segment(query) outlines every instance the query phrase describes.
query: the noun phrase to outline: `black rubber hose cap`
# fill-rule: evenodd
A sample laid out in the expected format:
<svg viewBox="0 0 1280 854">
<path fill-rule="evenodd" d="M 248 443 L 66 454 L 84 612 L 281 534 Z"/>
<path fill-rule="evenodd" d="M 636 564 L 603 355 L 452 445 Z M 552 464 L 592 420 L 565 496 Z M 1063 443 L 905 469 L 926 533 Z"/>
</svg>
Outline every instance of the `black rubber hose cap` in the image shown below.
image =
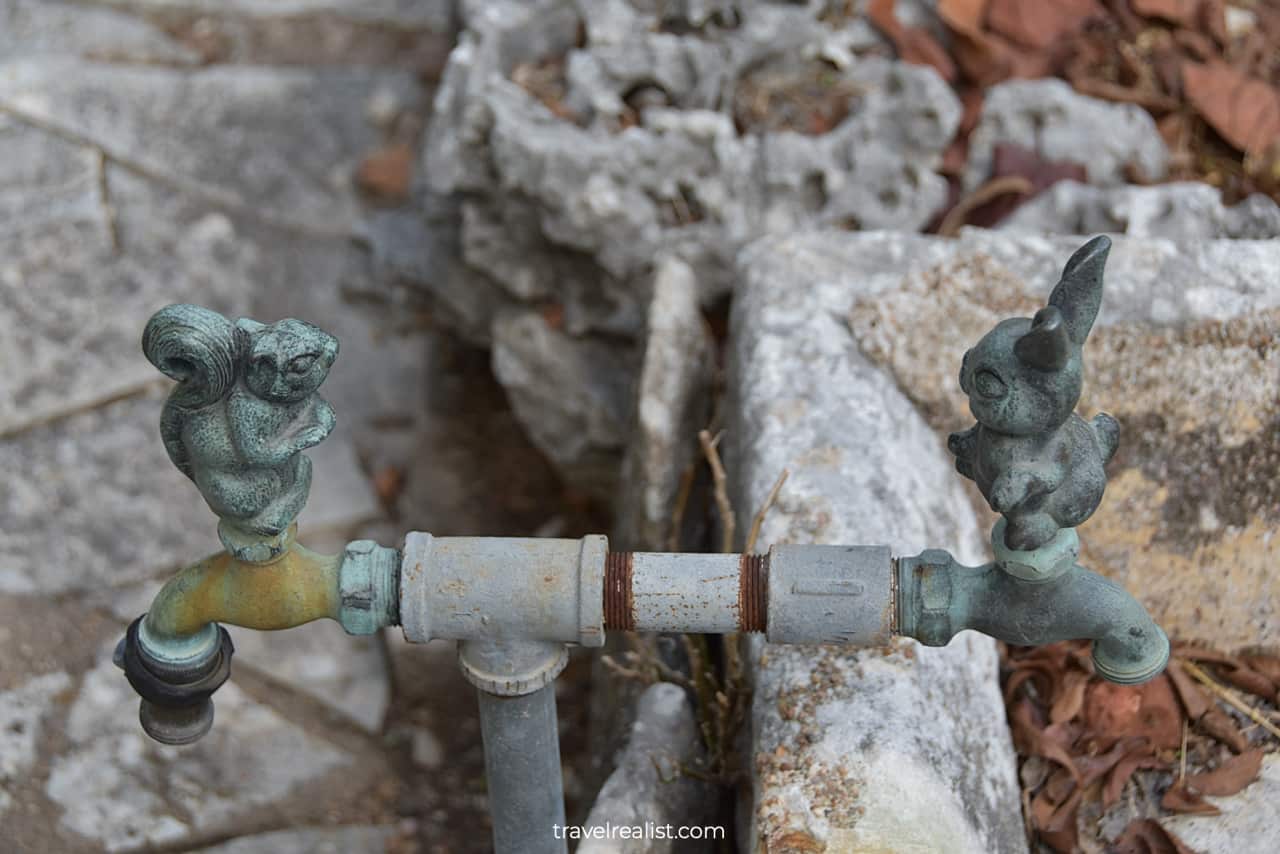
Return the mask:
<svg viewBox="0 0 1280 854">
<path fill-rule="evenodd" d="M 211 696 L 229 677 L 234 647 L 227 629 L 218 626 L 219 643 L 215 652 L 206 659 L 188 666 L 178 666 L 149 659 L 139 643 L 138 632 L 144 615 L 131 624 L 117 652 L 116 658 L 131 686 L 142 699 L 140 710 L 140 723 L 149 736 L 162 743 L 173 745 L 190 744 L 206 734 L 212 726 L 213 710 Z"/>
</svg>

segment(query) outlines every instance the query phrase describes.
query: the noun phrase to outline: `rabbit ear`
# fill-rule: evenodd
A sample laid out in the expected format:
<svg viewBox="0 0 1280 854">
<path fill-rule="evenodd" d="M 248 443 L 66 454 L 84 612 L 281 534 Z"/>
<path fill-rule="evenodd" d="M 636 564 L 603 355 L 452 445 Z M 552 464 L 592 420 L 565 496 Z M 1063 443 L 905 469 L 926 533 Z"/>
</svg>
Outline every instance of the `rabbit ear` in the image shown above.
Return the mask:
<svg viewBox="0 0 1280 854">
<path fill-rule="evenodd" d="M 1032 328 L 1015 342 L 1014 349 L 1019 360 L 1031 367 L 1046 371 L 1055 371 L 1061 369 L 1068 361 L 1074 348 L 1061 312 L 1053 305 L 1039 311 L 1034 317 Z"/>
<path fill-rule="evenodd" d="M 1078 347 L 1082 346 L 1090 331 L 1098 312 L 1102 297 L 1104 268 L 1111 246 L 1111 241 L 1105 236 L 1098 236 L 1088 242 L 1075 252 L 1066 264 L 1061 278 L 1049 297 L 1048 304 L 1060 310 L 1070 340 Z"/>
</svg>

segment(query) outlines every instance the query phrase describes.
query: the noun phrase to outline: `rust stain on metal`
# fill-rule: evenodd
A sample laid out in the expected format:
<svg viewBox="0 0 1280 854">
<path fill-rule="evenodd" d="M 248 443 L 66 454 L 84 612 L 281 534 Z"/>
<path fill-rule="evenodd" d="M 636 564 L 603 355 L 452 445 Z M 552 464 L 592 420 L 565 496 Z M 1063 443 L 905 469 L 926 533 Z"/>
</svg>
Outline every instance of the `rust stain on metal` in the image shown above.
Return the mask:
<svg viewBox="0 0 1280 854">
<path fill-rule="evenodd" d="M 633 576 L 634 556 L 633 552 L 617 552 L 611 551 L 606 554 L 604 588 L 604 621 L 607 630 L 632 631 L 635 626 L 635 615 L 633 591 Z"/>
<path fill-rule="evenodd" d="M 741 632 L 762 632 L 766 630 L 767 624 L 768 556 L 756 554 L 742 554 L 740 560 L 738 606 Z"/>
</svg>

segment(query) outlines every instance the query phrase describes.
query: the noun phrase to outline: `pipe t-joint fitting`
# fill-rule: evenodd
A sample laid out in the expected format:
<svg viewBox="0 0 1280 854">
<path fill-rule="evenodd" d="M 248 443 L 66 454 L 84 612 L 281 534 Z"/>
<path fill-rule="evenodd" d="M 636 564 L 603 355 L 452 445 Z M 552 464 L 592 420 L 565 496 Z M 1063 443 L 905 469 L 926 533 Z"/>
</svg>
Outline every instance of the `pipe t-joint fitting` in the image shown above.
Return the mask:
<svg viewBox="0 0 1280 854">
<path fill-rule="evenodd" d="M 421 644 L 433 639 L 517 641 L 548 641 L 594 647 L 604 645 L 604 574 L 608 538 L 596 534 L 578 539 L 449 537 L 439 538 L 423 532 L 411 532 L 405 539 L 399 582 L 400 621 L 407 641 Z"/>
</svg>

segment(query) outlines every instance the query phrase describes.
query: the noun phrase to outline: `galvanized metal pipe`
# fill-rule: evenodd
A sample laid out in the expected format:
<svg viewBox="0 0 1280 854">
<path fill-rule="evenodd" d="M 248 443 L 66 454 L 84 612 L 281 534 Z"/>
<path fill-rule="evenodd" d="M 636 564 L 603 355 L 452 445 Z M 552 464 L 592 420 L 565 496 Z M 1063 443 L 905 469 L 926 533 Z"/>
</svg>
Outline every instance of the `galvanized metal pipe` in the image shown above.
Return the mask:
<svg viewBox="0 0 1280 854">
<path fill-rule="evenodd" d="M 459 644 L 459 663 L 466 678 L 477 686 L 494 850 L 499 854 L 566 854 L 567 846 L 554 679 L 568 661 L 563 645 L 541 642 L 500 642 L 468 641 Z"/>
</svg>

